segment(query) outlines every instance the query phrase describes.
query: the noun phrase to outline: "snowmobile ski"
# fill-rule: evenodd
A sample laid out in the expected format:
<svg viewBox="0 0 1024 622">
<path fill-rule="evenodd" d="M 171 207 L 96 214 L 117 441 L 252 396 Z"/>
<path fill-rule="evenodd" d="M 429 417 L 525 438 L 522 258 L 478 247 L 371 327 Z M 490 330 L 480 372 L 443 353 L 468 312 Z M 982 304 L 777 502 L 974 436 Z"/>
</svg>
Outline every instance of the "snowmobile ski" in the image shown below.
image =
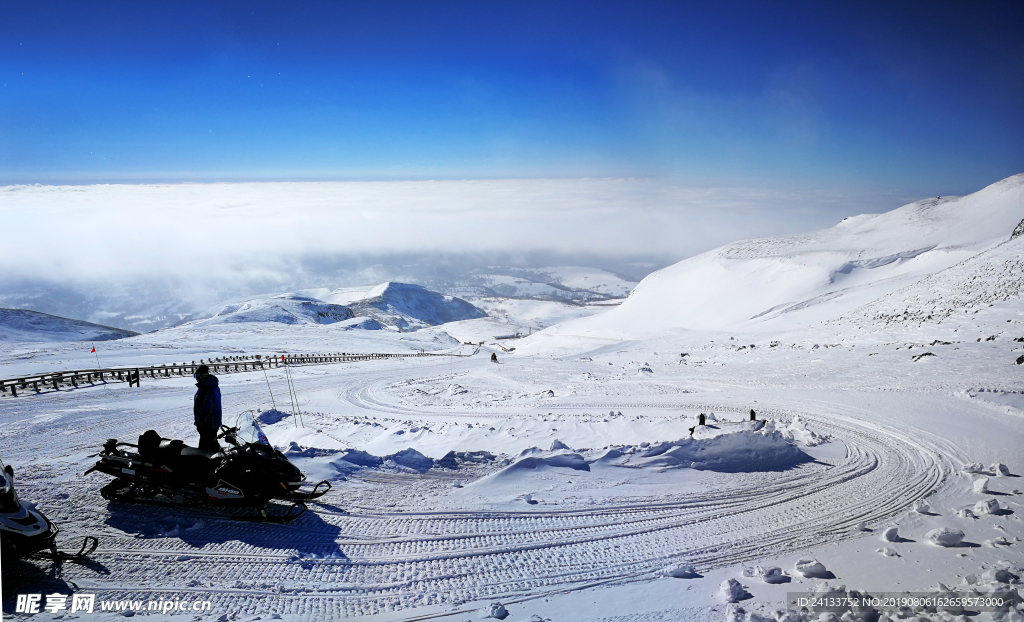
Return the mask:
<svg viewBox="0 0 1024 622">
<path fill-rule="evenodd" d="M 88 555 L 95 551 L 99 541 L 93 536 L 86 536 L 78 553 L 68 553 L 58 550 L 55 539 L 60 529 L 37 509 L 21 503 L 14 487 L 14 469 L 0 460 L 0 559 L 5 563 L 27 558 L 46 559 L 58 562 L 79 559 Z"/>
<path fill-rule="evenodd" d="M 314 500 L 322 496 L 331 490 L 332 486 L 330 482 L 326 480 L 323 480 L 315 485 L 312 491 L 306 492 L 297 490 L 289 494 L 286 498 L 306 501 L 310 500 Z M 322 491 L 320 487 L 324 487 Z"/>
</svg>

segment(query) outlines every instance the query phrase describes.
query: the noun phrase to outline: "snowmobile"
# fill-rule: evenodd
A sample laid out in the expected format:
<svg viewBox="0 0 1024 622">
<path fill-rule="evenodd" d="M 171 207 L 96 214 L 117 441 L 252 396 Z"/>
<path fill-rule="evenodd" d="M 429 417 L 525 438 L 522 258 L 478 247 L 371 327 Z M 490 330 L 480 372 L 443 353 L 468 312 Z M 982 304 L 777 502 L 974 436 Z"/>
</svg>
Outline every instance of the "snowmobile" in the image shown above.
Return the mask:
<svg viewBox="0 0 1024 622">
<path fill-rule="evenodd" d="M 240 520 L 287 522 L 296 518 L 307 509 L 303 502 L 319 498 L 331 489 L 330 481 L 321 481 L 308 493 L 299 490 L 306 478 L 281 452 L 272 447 L 250 412 L 240 414 L 234 427 L 222 426 L 216 438 L 224 440 L 228 447 L 216 453 L 185 445 L 182 441 L 162 438 L 156 431 L 150 430 L 141 435 L 136 445 L 109 438 L 99 455 L 99 461 L 85 473 L 99 471 L 116 478 L 101 489 L 102 497 L 112 501 L 149 503 L 176 506 L 216 505 L 252 508 L 258 510 L 258 517 L 239 517 Z M 270 515 L 267 503 L 276 499 L 294 502 L 283 515 Z"/>
<path fill-rule="evenodd" d="M 20 501 L 14 487 L 14 469 L 0 460 L 0 559 L 4 565 L 23 558 L 31 557 L 61 561 L 81 558 L 93 552 L 98 546 L 97 538 L 90 536 L 86 536 L 79 552 L 74 554 L 58 551 L 55 538 L 60 530 L 39 511 Z"/>
</svg>

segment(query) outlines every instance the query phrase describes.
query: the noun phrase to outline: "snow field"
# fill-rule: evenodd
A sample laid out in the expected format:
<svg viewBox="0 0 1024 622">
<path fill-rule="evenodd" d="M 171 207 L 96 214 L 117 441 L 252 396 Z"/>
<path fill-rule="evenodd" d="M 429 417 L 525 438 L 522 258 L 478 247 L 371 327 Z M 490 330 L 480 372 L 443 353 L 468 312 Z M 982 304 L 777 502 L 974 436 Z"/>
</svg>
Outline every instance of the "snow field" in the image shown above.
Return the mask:
<svg viewBox="0 0 1024 622">
<path fill-rule="evenodd" d="M 757 408 L 772 432 L 805 430 L 828 442 L 796 447 L 817 459 L 778 471 L 700 471 L 651 461 L 650 451 L 686 438 L 698 412 L 716 413 L 703 433 L 712 438 L 742 438 L 754 426 L 743 420 L 753 397 L 778 403 L 762 390 L 713 390 L 688 375 L 670 381 L 657 366 L 658 387 L 636 392 L 635 374 L 604 379 L 608 396 L 564 391 L 550 380 L 600 366 L 602 361 L 546 361 L 543 374 L 528 356 L 494 367 L 482 354 L 466 359 L 298 368 L 294 371 L 306 428 L 297 427 L 292 417 L 270 416 L 264 431 L 313 478 L 318 464 L 337 487 L 295 525 L 250 525 L 207 511 L 107 506 L 94 491 L 103 482 L 73 477 L 91 463 L 87 456 L 108 437 L 129 437 L 151 427 L 188 438 L 194 435 L 187 412 L 192 387 L 178 379 L 149 384 L 145 392 L 117 387 L 45 394 L 20 402 L 4 437 L 15 439 L 25 455 L 48 452 L 45 439 L 60 435 L 76 440 L 48 467 L 38 460 L 23 467 L 25 488 L 64 528 L 63 538 L 98 531 L 92 516 L 104 516 L 98 558 L 112 574 L 98 577 L 87 569 L 66 569 L 64 574 L 113 598 L 156 586 L 216 593 L 216 607 L 253 612 L 395 619 L 456 607 L 477 610 L 495 598 L 512 610 L 581 589 L 607 589 L 651 581 L 668 565 L 686 563 L 706 577 L 748 564 L 794 568 L 798 559 L 782 561 L 793 550 L 810 550 L 835 573 L 835 556 L 820 553 L 823 541 L 837 546 L 879 533 L 888 520 L 906 522 L 915 501 L 971 486 L 956 475 L 971 457 L 940 437 L 918 430 L 909 435 L 898 421 L 884 422 L 834 402 Z M 377 466 L 337 469 L 334 461 L 353 449 L 384 458 L 410 449 L 435 463 L 448 452 L 489 451 L 496 459 L 422 471 L 392 459 Z M 267 400 L 265 384 L 241 374 L 225 377 L 224 395 L 233 409 Z M 537 461 L 533 468 L 511 468 L 519 456 Z M 555 398 L 540 397 L 544 386 L 556 386 Z M 897 540 L 900 559 L 915 554 Z M 635 353 L 627 353 L 615 367 L 628 367 Z M 910 526 L 909 538 L 919 541 L 925 533 Z M 628 388 L 629 400 L 609 397 Z M 68 495 L 59 505 L 46 495 Z M 733 425 L 742 434 L 718 434 Z M 41 484 L 60 481 L 59 492 Z"/>
</svg>

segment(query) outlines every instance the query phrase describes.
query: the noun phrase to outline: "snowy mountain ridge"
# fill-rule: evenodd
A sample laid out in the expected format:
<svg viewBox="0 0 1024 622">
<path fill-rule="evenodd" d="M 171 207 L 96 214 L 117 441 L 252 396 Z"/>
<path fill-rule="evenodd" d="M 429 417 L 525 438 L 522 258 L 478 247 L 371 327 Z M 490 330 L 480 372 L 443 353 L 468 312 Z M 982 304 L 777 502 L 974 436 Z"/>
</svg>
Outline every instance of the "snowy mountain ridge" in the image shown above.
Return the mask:
<svg viewBox="0 0 1024 622">
<path fill-rule="evenodd" d="M 396 330 L 412 330 L 456 321 L 486 317 L 486 313 L 461 299 L 441 294 L 417 285 L 391 282 L 386 282 L 372 287 L 331 290 L 324 288 L 253 299 L 223 306 L 208 318 L 191 322 L 186 326 L 206 326 L 247 322 L 274 322 L 284 324 L 330 324 L 345 322 L 347 327 L 370 329 L 390 328 Z"/>
<path fill-rule="evenodd" d="M 713 330 L 788 330 L 819 324 L 865 308 L 862 318 L 872 303 L 904 290 L 934 274 L 933 290 L 944 279 L 960 279 L 962 289 L 981 278 L 970 271 L 985 270 L 1002 285 L 993 285 L 1003 300 L 1020 297 L 1012 284 L 1019 276 L 1019 244 L 1006 244 L 1024 214 L 1024 174 L 1018 174 L 964 197 L 939 197 L 918 201 L 882 214 L 868 214 L 847 218 L 832 228 L 801 234 L 736 242 L 690 258 L 649 275 L 617 309 L 551 329 L 554 333 L 620 337 L 676 329 Z M 944 273 L 957 265 L 959 271 Z"/>
</svg>

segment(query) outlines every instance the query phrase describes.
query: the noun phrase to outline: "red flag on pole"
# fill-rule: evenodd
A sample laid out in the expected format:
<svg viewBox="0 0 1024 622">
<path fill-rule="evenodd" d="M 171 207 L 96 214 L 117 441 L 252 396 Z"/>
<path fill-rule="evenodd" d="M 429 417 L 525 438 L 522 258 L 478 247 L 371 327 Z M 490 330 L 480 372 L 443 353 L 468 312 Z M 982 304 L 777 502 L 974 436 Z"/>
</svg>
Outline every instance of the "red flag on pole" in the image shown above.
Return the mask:
<svg viewBox="0 0 1024 622">
<path fill-rule="evenodd" d="M 93 347 L 91 351 L 91 353 L 95 353 L 96 351 L 95 347 Z"/>
</svg>

